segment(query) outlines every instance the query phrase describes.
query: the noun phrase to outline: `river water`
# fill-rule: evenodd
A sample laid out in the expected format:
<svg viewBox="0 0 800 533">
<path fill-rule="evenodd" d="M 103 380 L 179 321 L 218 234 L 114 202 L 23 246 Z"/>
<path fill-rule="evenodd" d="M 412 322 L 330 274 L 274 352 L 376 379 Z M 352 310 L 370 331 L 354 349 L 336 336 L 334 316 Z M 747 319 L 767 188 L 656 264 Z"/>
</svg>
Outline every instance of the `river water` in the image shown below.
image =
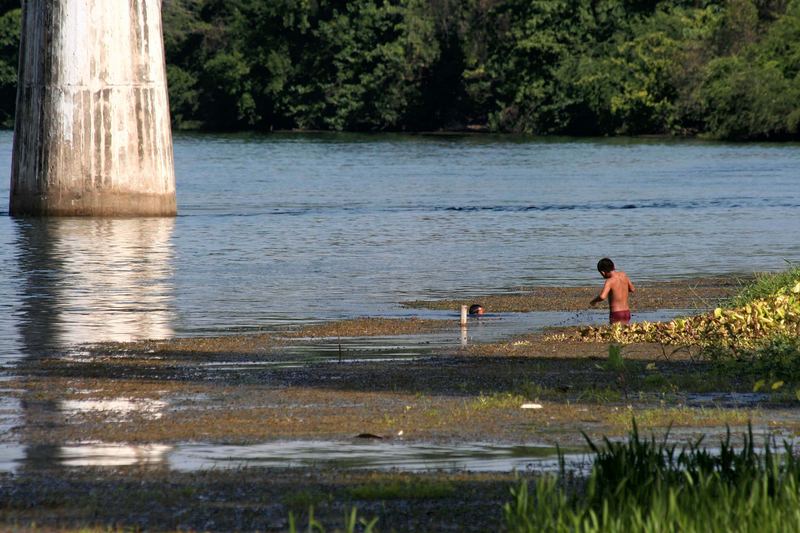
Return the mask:
<svg viewBox="0 0 800 533">
<path fill-rule="evenodd" d="M 179 135 L 174 136 L 179 212 L 175 219 L 15 219 L 7 216 L 7 204 L 0 204 L 0 337 L 6 361 L 51 345 L 258 330 L 299 322 L 371 315 L 400 316 L 412 313 L 398 305 L 404 300 L 513 290 L 519 286 L 599 283 L 594 264 L 601 256 L 610 256 L 637 281 L 784 268 L 787 260 L 800 262 L 800 144 L 726 144 L 695 141 L 611 139 L 537 139 L 501 136 L 315 135 Z M 0 196 L 7 199 L 12 133 L 0 131 Z"/>
</svg>

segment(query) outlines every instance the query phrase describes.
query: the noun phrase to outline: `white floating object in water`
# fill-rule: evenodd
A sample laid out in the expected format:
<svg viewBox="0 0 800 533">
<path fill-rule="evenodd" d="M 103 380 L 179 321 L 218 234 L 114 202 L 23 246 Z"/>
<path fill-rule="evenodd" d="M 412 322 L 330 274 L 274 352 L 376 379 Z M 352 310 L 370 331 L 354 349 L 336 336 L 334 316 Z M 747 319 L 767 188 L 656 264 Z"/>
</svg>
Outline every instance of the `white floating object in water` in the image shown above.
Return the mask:
<svg viewBox="0 0 800 533">
<path fill-rule="evenodd" d="M 525 403 L 521 405 L 522 410 L 523 409 L 541 409 L 544 407 L 540 404 L 536 403 Z"/>
<path fill-rule="evenodd" d="M 403 430 L 399 430 L 397 433 L 397 436 L 401 436 L 405 433 L 404 432 Z"/>
</svg>

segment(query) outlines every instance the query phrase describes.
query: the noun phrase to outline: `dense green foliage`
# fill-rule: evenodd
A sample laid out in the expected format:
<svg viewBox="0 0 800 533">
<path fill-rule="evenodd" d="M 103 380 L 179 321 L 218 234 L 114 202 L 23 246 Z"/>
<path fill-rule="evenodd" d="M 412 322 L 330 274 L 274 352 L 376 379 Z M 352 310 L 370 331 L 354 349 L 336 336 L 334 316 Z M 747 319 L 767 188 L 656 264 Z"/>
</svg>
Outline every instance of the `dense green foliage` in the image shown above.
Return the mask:
<svg viewBox="0 0 800 533">
<path fill-rule="evenodd" d="M 627 442 L 614 443 L 606 440 L 603 447 L 592 446 L 596 456 L 586 490 L 571 496 L 552 478 L 544 478 L 538 481 L 532 494 L 524 483 L 512 489 L 513 499 L 503 508 L 507 530 L 513 532 L 608 532 L 771 532 L 800 531 L 800 465 L 788 444 L 782 453 L 775 453 L 769 442 L 760 454 L 755 448 L 752 433 L 746 434 L 742 448 L 735 450 L 729 439 L 721 443 L 719 452 L 710 452 L 696 444 L 679 450 L 665 443 L 641 438 L 635 430 Z"/>
<path fill-rule="evenodd" d="M 172 112 L 175 126 L 222 130 L 255 129 L 393 130 L 480 129 L 541 134 L 609 135 L 622 134 L 700 134 L 729 139 L 800 139 L 800 0 L 164 0 L 164 27 Z M 19 22 L 18 2 L 0 0 L 0 122 L 7 124 L 13 113 L 13 89 Z"/>
</svg>

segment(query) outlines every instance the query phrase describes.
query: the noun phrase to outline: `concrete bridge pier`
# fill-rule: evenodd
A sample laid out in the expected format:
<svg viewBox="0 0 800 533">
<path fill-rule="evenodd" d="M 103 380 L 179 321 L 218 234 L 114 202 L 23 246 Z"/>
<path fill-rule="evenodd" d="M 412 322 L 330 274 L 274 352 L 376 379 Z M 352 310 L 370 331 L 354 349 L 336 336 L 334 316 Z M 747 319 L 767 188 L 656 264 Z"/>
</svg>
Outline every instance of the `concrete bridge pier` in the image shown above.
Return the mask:
<svg viewBox="0 0 800 533">
<path fill-rule="evenodd" d="M 161 0 L 23 0 L 19 79 L 11 178 L 10 211 L 11 215 L 54 216 L 172 216 L 176 214 L 175 184 L 161 17 Z"/>
</svg>

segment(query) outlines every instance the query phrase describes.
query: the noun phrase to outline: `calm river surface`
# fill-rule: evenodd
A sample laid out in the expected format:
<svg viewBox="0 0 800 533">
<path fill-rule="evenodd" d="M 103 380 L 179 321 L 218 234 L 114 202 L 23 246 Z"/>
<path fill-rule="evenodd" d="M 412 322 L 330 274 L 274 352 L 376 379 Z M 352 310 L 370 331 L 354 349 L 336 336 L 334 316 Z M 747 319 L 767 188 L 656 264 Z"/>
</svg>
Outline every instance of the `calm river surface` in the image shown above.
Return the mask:
<svg viewBox="0 0 800 533">
<path fill-rule="evenodd" d="M 360 316 L 409 314 L 397 302 L 452 294 L 496 292 L 527 285 L 599 283 L 594 264 L 608 254 L 637 281 L 717 273 L 783 269 L 786 260 L 800 261 L 800 145 L 724 144 L 662 140 L 540 140 L 498 136 L 304 135 L 241 136 L 175 135 L 175 150 L 179 211 L 178 218 L 132 220 L 16 219 L 6 216 L 12 134 L 0 131 L 0 260 L 0 337 L 5 360 L 36 351 L 40 346 L 261 329 L 294 322 Z"/>
</svg>

